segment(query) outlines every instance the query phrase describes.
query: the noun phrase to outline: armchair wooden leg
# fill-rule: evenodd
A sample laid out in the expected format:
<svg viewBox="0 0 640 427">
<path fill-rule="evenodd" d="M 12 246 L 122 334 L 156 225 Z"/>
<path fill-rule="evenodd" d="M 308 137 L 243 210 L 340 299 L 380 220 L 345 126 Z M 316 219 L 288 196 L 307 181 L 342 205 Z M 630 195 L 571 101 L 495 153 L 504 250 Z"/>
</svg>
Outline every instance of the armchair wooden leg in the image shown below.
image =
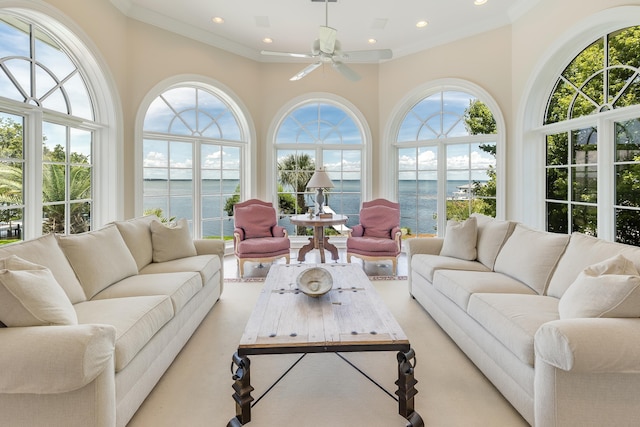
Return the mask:
<svg viewBox="0 0 640 427">
<path fill-rule="evenodd" d="M 351 254 L 349 253 L 347 253 L 346 257 L 347 263 L 351 263 Z"/>
<path fill-rule="evenodd" d="M 241 259 L 239 259 L 238 262 L 239 263 L 238 266 L 240 278 L 243 278 L 244 274 L 244 263 L 245 261 Z"/>
</svg>

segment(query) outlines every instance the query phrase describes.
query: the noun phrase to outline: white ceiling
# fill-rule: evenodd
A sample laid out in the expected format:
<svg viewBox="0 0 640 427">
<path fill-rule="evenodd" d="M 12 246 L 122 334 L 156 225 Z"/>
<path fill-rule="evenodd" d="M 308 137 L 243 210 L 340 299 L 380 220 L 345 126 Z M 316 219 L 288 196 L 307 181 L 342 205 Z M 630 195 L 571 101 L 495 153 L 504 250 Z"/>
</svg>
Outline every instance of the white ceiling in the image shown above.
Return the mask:
<svg viewBox="0 0 640 427">
<path fill-rule="evenodd" d="M 309 53 L 313 40 L 318 37 L 318 27 L 325 24 L 325 3 L 305 0 L 109 0 L 130 18 L 154 25 L 234 53 L 259 61 L 288 61 L 288 58 L 259 55 L 261 50 Z M 337 0 L 328 4 L 328 24 L 336 30 L 344 51 L 376 49 L 391 49 L 395 58 L 503 26 L 511 23 L 536 4 L 540 0 L 489 0 L 482 6 L 474 6 L 474 0 Z M 418 20 L 428 20 L 428 25 L 421 29 L 415 28 Z M 225 19 L 224 24 L 213 24 L 212 19 L 215 15 Z M 272 38 L 274 43 L 267 45 L 261 41 L 266 37 Z M 367 43 L 369 37 L 378 40 L 374 46 Z"/>
</svg>

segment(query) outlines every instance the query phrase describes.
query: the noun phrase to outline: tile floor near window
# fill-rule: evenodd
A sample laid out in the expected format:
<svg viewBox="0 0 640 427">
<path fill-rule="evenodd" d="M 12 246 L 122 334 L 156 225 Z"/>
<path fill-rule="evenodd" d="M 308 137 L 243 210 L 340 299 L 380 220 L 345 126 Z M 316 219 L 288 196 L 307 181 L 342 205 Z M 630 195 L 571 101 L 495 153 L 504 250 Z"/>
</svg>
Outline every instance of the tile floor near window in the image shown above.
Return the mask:
<svg viewBox="0 0 640 427">
<path fill-rule="evenodd" d="M 384 260 L 379 262 L 368 261 L 364 263 L 364 271 L 369 276 L 393 276 L 391 260 Z M 245 262 L 244 269 L 245 273 L 244 278 L 247 279 L 265 277 L 270 269 L 271 263 L 262 263 Z M 239 279 L 238 268 L 236 258 L 233 254 L 225 256 L 224 273 L 225 279 Z M 398 262 L 397 271 L 397 276 L 406 277 L 408 273 L 407 258 L 405 253 L 401 253 Z M 305 263 L 310 264 L 320 264 L 320 256 L 318 251 L 314 250 L 306 255 Z M 344 249 L 340 249 L 338 263 L 346 263 L 346 253 Z M 298 263 L 297 258 L 298 250 L 294 249 L 291 253 L 290 264 Z M 360 258 L 352 257 L 352 264 L 363 266 L 363 262 Z M 327 251 L 325 255 L 327 263 L 331 263 L 336 261 L 330 260 L 331 254 Z M 285 264 L 285 259 L 276 259 L 275 263 L 280 264 Z"/>
</svg>

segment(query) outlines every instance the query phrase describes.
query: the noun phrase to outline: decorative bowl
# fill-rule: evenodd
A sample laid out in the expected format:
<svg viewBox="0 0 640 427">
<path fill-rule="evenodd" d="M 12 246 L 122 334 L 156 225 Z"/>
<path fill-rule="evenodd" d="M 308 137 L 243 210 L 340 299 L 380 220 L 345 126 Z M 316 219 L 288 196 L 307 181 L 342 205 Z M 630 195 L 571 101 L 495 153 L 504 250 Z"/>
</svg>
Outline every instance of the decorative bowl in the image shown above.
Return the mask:
<svg viewBox="0 0 640 427">
<path fill-rule="evenodd" d="M 333 280 L 331 274 L 325 269 L 317 267 L 313 267 L 306 270 L 298 275 L 296 280 L 298 288 L 307 295 L 317 298 L 329 292 L 333 285 Z"/>
</svg>

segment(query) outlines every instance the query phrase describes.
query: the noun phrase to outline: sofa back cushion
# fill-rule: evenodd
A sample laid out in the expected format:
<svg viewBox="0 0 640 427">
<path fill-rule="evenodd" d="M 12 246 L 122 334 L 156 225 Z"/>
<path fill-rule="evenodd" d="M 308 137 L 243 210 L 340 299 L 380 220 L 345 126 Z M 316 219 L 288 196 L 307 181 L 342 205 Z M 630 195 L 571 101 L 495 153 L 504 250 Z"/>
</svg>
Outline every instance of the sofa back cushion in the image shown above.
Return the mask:
<svg viewBox="0 0 640 427">
<path fill-rule="evenodd" d="M 58 283 L 62 287 L 72 304 L 84 301 L 87 299 L 83 288 L 78 280 L 75 273 L 53 234 L 49 234 L 38 238 L 5 246 L 0 249 L 0 258 L 15 255 L 27 261 L 47 267 L 51 272 Z"/>
<path fill-rule="evenodd" d="M 570 240 L 565 252 L 560 260 L 554 273 L 550 281 L 547 293 L 550 296 L 561 298 L 565 292 L 583 270 L 589 266 L 606 260 L 617 254 L 623 255 L 632 262 L 640 272 L 640 247 L 621 244 L 607 241 L 580 233 L 575 232 L 571 235 Z"/>
<path fill-rule="evenodd" d="M 513 232 L 504 244 L 497 257 L 494 268 L 496 272 L 506 274 L 526 284 L 540 295 L 544 294 L 552 274 L 569 241 L 569 235 L 546 232 L 531 229 L 518 223 Z"/>
<path fill-rule="evenodd" d="M 57 236 L 59 244 L 76 274 L 85 292 L 86 296 L 90 299 L 99 292 L 114 283 L 127 277 L 134 275 L 138 272 L 136 262 L 115 225 L 110 225 L 102 229 L 85 233 L 65 236 Z"/>
<path fill-rule="evenodd" d="M 494 218 L 480 214 L 475 213 L 470 216 L 475 217 L 477 222 L 477 241 L 476 245 L 477 251 L 477 260 L 490 269 L 493 270 L 498 253 L 515 228 L 516 223 L 512 221 L 498 220 Z"/>
<path fill-rule="evenodd" d="M 125 221 L 117 221 L 115 224 L 119 231 L 136 262 L 137 267 L 139 271 L 152 262 L 152 251 L 153 253 L 150 225 L 151 221 L 158 221 L 157 215 L 148 215 L 141 217 L 135 218 Z"/>
<path fill-rule="evenodd" d="M 399 210 L 391 207 L 380 205 L 362 208 L 360 212 L 360 224 L 364 227 L 363 237 L 385 238 L 392 239 L 391 233 L 392 229 L 399 226 L 400 215 Z"/>
<path fill-rule="evenodd" d="M 236 207 L 234 214 L 235 218 L 235 225 L 244 230 L 246 239 L 266 237 L 273 237 L 272 228 L 277 224 L 276 220 L 275 209 L 270 206 L 266 206 L 258 204 L 254 204 L 241 207 Z"/>
</svg>

